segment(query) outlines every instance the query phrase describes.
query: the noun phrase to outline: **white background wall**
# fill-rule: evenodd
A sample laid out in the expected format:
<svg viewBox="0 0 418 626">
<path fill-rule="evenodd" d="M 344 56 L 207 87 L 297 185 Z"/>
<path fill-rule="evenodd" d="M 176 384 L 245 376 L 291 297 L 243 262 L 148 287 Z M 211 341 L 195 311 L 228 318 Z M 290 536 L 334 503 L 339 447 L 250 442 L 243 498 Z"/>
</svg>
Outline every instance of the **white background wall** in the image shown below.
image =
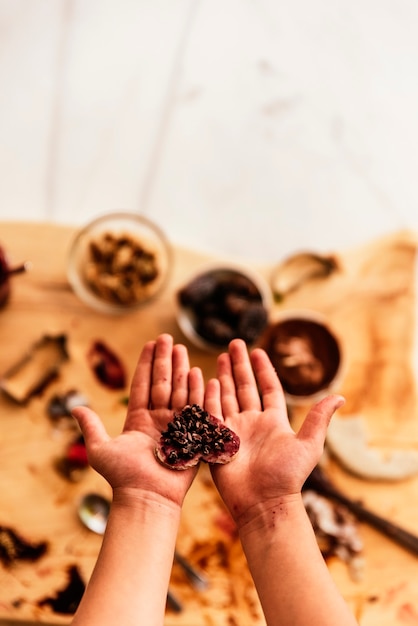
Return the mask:
<svg viewBox="0 0 418 626">
<path fill-rule="evenodd" d="M 403 227 L 418 230 L 417 189 L 418 137 L 418 3 L 412 0 L 134 0 L 0 0 L 0 220 L 43 220 L 80 225 L 97 214 L 120 208 L 142 212 L 158 222 L 174 242 L 250 259 L 275 261 L 299 248 L 330 250 L 350 246 Z"/>
</svg>

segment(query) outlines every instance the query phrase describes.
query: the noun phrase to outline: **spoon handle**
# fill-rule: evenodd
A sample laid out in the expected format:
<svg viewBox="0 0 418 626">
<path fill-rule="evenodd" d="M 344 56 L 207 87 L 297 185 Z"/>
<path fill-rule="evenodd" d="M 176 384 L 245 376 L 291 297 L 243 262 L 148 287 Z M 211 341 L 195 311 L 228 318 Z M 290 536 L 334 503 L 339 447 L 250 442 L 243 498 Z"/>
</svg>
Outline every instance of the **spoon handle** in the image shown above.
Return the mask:
<svg viewBox="0 0 418 626">
<path fill-rule="evenodd" d="M 169 589 L 167 593 L 167 604 L 169 608 L 177 613 L 178 613 L 183 611 L 183 606 L 174 593 Z"/>
<path fill-rule="evenodd" d="M 418 536 L 404 529 L 364 507 L 362 504 L 351 499 L 336 491 L 330 490 L 329 496 L 346 506 L 360 521 L 364 521 L 378 530 L 414 554 L 418 556 Z"/>
<path fill-rule="evenodd" d="M 319 466 L 316 466 L 308 478 L 304 486 L 305 489 L 311 489 L 324 496 L 332 499 L 342 504 L 356 516 L 358 520 L 365 522 L 378 530 L 394 541 L 414 554 L 418 556 L 418 536 L 404 529 L 364 507 L 361 503 L 348 497 L 337 488 Z"/>
<path fill-rule="evenodd" d="M 17 266 L 10 268 L 8 268 L 6 272 L 6 276 L 10 276 L 18 274 L 25 272 L 29 269 L 30 265 L 27 261 Z"/>
<path fill-rule="evenodd" d="M 200 591 L 205 590 L 208 586 L 208 581 L 204 574 L 199 571 L 192 566 L 187 559 L 176 551 L 175 550 L 174 558 L 182 568 L 195 588 Z"/>
</svg>

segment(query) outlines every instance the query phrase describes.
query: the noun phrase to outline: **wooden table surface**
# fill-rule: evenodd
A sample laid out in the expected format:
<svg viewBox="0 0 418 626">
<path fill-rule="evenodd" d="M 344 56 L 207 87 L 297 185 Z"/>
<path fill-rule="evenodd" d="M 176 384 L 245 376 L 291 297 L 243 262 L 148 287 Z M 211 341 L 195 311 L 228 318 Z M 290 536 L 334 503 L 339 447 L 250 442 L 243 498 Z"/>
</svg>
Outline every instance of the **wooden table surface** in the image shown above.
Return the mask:
<svg viewBox="0 0 418 626">
<path fill-rule="evenodd" d="M 77 483 L 66 480 L 55 469 L 55 460 L 63 455 L 75 432 L 67 426 L 54 425 L 45 412 L 50 396 L 74 389 L 81 391 L 104 420 L 111 435 L 120 432 L 126 409 L 122 401 L 128 390 L 110 391 L 95 379 L 85 356 L 95 339 L 104 340 L 122 359 L 130 379 L 142 344 L 162 332 L 171 332 L 176 341 L 185 341 L 174 319 L 175 290 L 197 267 L 215 259 L 194 249 L 175 248 L 174 269 L 168 286 L 157 299 L 135 313 L 119 317 L 100 314 L 86 307 L 72 292 L 66 280 L 66 256 L 75 230 L 51 224 L 0 223 L 0 240 L 15 264 L 28 259 L 32 265 L 30 272 L 14 278 L 10 302 L 0 313 L 0 376 L 45 334 L 66 334 L 70 359 L 61 367 L 59 377 L 23 408 L 2 395 L 0 401 L 0 526 L 10 526 L 29 541 L 49 541 L 49 550 L 34 564 L 19 562 L 7 568 L 0 564 L 0 625 L 16 619 L 53 624 L 67 624 L 70 618 L 38 605 L 40 600 L 54 595 L 66 585 L 68 568 L 76 564 L 84 580 L 90 576 L 102 539 L 83 528 L 76 517 L 76 505 L 82 494 L 95 490 L 110 496 L 109 486 L 89 468 Z M 418 434 L 415 381 L 410 364 L 415 344 L 414 332 L 404 330 L 415 318 L 415 238 L 409 233 L 401 233 L 378 242 L 371 242 L 359 249 L 339 252 L 344 271 L 324 284 L 309 285 L 275 308 L 312 308 L 328 316 L 344 343 L 346 366 L 341 391 L 347 396 L 346 412 L 364 413 L 370 432 L 382 442 L 418 447 Z M 255 625 L 264 623 L 242 551 L 204 465 L 186 500 L 177 547 L 195 564 L 205 568 L 211 584 L 206 592 L 193 591 L 178 566 L 173 566 L 172 587 L 186 608 L 180 615 L 167 610 L 166 626 Z M 345 564 L 336 559 L 328 563 L 333 576 L 363 626 L 389 626 L 418 624 L 418 558 L 366 525 L 360 525 L 365 562 L 362 580 L 352 580 Z M 361 499 L 372 509 L 418 535 L 418 477 L 396 482 L 370 482 L 350 475 L 332 459 L 328 466 L 336 483 L 351 497 Z M 189 346 L 192 365 L 201 365 L 207 379 L 215 373 L 215 356 Z M 402 394 L 394 383 L 393 354 L 397 371 L 402 373 Z M 294 411 L 295 426 L 307 407 L 302 407 Z M 256 267 L 268 279 L 271 267 Z"/>
</svg>

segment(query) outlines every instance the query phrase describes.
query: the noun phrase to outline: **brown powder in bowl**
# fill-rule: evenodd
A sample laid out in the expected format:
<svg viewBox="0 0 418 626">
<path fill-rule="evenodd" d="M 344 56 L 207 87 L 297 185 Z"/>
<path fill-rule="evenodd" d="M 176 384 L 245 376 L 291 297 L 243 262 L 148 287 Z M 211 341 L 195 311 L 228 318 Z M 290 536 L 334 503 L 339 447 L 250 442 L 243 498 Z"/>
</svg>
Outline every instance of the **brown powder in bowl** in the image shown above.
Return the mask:
<svg viewBox="0 0 418 626">
<path fill-rule="evenodd" d="M 269 326 L 261 342 L 276 370 L 285 392 L 293 396 L 303 397 L 310 396 L 326 389 L 335 378 L 340 368 L 341 358 L 340 346 L 334 334 L 322 323 L 300 317 L 292 317 L 275 323 Z"/>
</svg>

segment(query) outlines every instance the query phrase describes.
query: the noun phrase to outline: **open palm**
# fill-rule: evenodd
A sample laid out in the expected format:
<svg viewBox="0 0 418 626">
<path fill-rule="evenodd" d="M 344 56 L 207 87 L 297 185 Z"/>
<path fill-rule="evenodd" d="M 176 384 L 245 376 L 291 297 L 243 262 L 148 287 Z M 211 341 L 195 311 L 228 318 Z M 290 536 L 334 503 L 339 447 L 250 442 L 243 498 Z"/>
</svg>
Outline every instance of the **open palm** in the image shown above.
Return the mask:
<svg viewBox="0 0 418 626">
<path fill-rule="evenodd" d="M 315 405 L 309 412 L 299 432 L 295 433 L 289 423 L 284 395 L 279 380 L 267 355 L 263 350 L 256 349 L 249 355 L 244 342 L 235 339 L 230 345 L 228 354 L 219 355 L 217 378 L 208 382 L 205 397 L 205 409 L 215 415 L 223 417 L 226 424 L 240 436 L 241 444 L 237 457 L 229 464 L 222 466 L 212 466 L 212 475 L 220 493 L 234 518 L 238 519 L 262 503 L 299 495 L 304 482 L 322 453 L 327 427 L 333 413 L 344 400 L 338 396 L 330 396 Z"/>
<path fill-rule="evenodd" d="M 154 493 L 171 500 L 176 504 L 181 505 L 196 473 L 194 469 L 178 472 L 171 471 L 159 464 L 154 455 L 155 447 L 161 433 L 173 416 L 173 411 L 181 410 L 184 405 L 193 403 L 202 404 L 204 391 L 202 372 L 197 368 L 190 369 L 187 349 L 181 344 L 173 345 L 172 337 L 164 333 L 156 341 L 148 342 L 143 348 L 133 377 L 126 420 L 121 434 L 113 439 L 109 437 L 101 420 L 94 412 L 85 407 L 77 407 L 73 413 L 79 424 L 85 440 L 89 461 L 92 467 L 102 475 L 111 485 L 114 494 L 136 489 L 152 497 Z"/>
</svg>

